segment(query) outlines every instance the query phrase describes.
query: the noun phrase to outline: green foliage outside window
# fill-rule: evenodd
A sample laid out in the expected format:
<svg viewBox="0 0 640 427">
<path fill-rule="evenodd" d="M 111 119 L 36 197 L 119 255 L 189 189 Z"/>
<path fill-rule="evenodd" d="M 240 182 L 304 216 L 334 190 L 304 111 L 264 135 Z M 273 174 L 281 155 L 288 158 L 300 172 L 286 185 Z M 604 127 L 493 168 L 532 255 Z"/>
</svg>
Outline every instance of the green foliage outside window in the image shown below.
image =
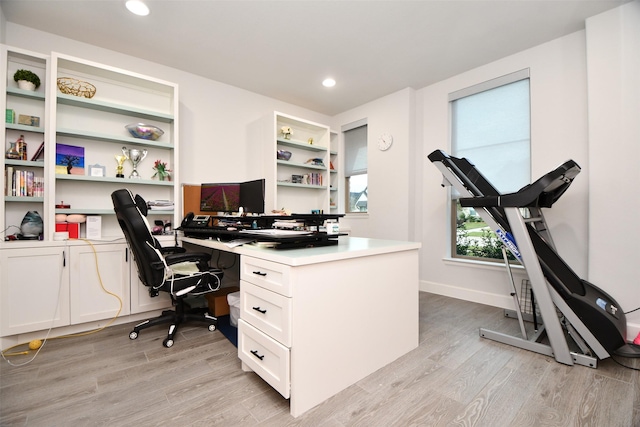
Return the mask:
<svg viewBox="0 0 640 427">
<path fill-rule="evenodd" d="M 480 258 L 487 260 L 503 260 L 503 256 L 502 251 L 503 243 L 474 210 L 465 211 L 461 208 L 459 203 L 456 202 L 457 211 L 456 220 L 456 255 L 462 257 Z M 512 253 L 507 251 L 507 256 L 510 261 L 516 260 Z"/>
</svg>

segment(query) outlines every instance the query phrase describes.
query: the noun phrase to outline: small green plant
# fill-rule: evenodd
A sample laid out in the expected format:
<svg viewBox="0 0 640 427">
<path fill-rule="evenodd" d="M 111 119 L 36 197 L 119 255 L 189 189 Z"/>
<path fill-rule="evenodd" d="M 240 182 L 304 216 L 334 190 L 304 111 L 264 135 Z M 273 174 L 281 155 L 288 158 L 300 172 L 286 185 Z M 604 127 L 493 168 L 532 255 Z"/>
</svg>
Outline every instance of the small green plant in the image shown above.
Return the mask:
<svg viewBox="0 0 640 427">
<path fill-rule="evenodd" d="M 37 89 L 40 85 L 40 79 L 36 74 L 29 70 L 21 69 L 20 69 L 15 72 L 14 76 L 14 80 L 17 82 L 20 80 L 25 80 L 30 82 L 34 84 Z"/>
</svg>

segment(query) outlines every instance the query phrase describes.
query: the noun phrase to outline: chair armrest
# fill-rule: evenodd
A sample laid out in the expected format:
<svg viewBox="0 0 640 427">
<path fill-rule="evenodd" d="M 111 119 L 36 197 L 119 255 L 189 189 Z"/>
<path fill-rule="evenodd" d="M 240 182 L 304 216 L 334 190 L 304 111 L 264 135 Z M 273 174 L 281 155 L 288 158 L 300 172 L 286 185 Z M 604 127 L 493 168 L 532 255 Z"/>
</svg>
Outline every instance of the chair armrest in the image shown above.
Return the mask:
<svg viewBox="0 0 640 427">
<path fill-rule="evenodd" d="M 197 252 L 184 252 L 186 253 L 170 254 L 164 257 L 167 265 L 171 265 L 183 262 L 194 262 L 207 264 L 211 260 L 211 255 L 207 253 Z"/>
<path fill-rule="evenodd" d="M 182 253 L 186 252 L 186 249 L 182 247 L 174 246 L 170 246 L 172 247 L 162 247 L 159 249 L 160 253 L 164 256 L 171 254 Z"/>
</svg>

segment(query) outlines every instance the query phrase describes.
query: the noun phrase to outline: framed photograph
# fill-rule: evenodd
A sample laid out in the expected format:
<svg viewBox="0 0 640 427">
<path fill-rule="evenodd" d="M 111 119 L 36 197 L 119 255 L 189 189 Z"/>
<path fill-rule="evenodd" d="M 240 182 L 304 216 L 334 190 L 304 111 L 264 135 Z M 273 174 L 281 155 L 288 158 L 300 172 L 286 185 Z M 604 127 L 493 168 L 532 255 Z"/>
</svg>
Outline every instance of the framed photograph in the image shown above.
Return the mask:
<svg viewBox="0 0 640 427">
<path fill-rule="evenodd" d="M 95 165 L 90 165 L 88 166 L 89 176 L 98 177 L 104 177 L 106 176 L 105 172 L 106 170 L 105 166 L 104 166 L 97 164 L 93 164 Z"/>
<path fill-rule="evenodd" d="M 85 175 L 84 158 L 84 147 L 74 146 L 56 143 L 56 165 L 55 174 L 62 174 Z"/>
</svg>

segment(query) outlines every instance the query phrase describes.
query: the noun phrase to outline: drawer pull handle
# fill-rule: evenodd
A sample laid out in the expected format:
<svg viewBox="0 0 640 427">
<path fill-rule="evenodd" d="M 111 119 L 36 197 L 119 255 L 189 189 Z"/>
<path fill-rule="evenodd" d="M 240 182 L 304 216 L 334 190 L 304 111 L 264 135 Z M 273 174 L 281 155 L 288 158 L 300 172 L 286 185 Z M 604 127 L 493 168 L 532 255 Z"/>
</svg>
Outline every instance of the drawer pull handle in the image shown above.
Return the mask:
<svg viewBox="0 0 640 427">
<path fill-rule="evenodd" d="M 259 271 L 253 271 L 253 275 L 254 274 L 261 276 L 266 276 L 267 274 L 268 273 L 264 273 Z"/>
<path fill-rule="evenodd" d="M 265 309 L 261 309 L 258 305 L 257 307 L 252 307 L 254 311 L 255 310 L 263 314 L 265 314 L 267 310 Z"/>
<path fill-rule="evenodd" d="M 251 350 L 250 352 L 256 357 L 261 360 L 265 359 L 264 358 L 264 355 L 259 355 L 257 350 Z"/>
</svg>

